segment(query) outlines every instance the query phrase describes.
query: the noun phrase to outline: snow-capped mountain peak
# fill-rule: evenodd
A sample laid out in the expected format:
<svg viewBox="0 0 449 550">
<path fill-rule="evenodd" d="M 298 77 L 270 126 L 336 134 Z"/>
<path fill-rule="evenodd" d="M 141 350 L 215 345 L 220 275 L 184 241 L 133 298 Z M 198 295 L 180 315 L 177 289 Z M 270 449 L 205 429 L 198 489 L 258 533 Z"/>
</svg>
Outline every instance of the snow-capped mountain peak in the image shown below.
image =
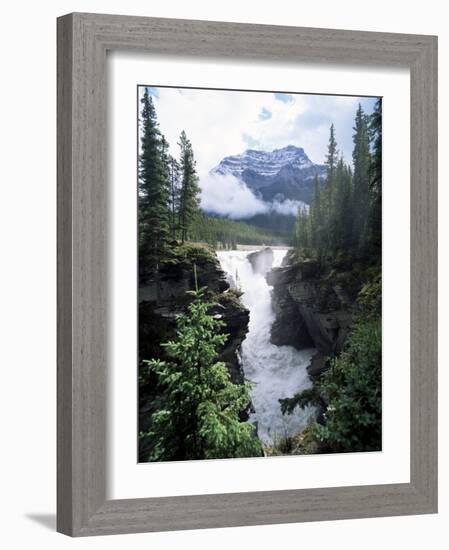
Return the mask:
<svg viewBox="0 0 449 550">
<path fill-rule="evenodd" d="M 313 164 L 305 153 L 303 148 L 289 145 L 283 148 L 268 151 L 249 149 L 242 154 L 225 157 L 213 171 L 220 174 L 231 174 L 238 177 L 246 170 L 248 169 L 262 176 L 273 176 L 277 174 L 282 167 L 289 164 L 296 169 L 301 170 L 312 167 Z"/>
<path fill-rule="evenodd" d="M 316 174 L 323 182 L 326 176 L 326 166 L 314 164 L 309 158 L 303 148 L 291 145 L 282 148 L 268 151 L 249 149 L 240 154 L 226 157 L 211 171 L 212 174 L 231 175 L 242 181 L 259 196 L 264 200 L 270 202 L 274 200 L 281 201 L 290 199 L 297 200 L 310 204 L 313 190 L 313 181 Z"/>
</svg>

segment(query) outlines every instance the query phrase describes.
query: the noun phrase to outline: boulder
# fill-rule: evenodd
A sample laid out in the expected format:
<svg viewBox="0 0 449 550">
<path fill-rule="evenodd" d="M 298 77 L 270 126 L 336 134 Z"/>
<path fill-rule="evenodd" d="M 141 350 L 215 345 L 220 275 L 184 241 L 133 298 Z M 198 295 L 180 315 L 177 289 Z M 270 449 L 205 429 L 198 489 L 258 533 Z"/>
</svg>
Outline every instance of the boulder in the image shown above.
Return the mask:
<svg viewBox="0 0 449 550">
<path fill-rule="evenodd" d="M 268 247 L 261 250 L 253 252 L 248 254 L 247 257 L 253 269 L 254 273 L 258 273 L 264 276 L 271 270 L 273 262 L 274 254 L 271 248 Z"/>
<path fill-rule="evenodd" d="M 312 379 L 318 377 L 329 368 L 329 364 L 326 356 L 318 352 L 311 358 L 311 364 L 307 368 L 309 375 Z"/>
</svg>

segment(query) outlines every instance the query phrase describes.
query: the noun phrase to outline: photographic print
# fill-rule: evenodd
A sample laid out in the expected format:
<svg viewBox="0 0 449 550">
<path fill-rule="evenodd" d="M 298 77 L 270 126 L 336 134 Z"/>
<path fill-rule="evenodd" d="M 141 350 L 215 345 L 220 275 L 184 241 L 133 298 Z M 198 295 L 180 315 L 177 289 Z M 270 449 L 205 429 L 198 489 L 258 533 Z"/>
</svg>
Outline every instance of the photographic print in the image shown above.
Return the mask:
<svg viewBox="0 0 449 550">
<path fill-rule="evenodd" d="M 137 88 L 138 182 L 138 369 L 139 407 L 138 462 L 174 461 L 378 451 L 382 449 L 381 241 L 382 237 L 382 98 L 333 95 L 185 88 L 143 85 Z"/>
</svg>

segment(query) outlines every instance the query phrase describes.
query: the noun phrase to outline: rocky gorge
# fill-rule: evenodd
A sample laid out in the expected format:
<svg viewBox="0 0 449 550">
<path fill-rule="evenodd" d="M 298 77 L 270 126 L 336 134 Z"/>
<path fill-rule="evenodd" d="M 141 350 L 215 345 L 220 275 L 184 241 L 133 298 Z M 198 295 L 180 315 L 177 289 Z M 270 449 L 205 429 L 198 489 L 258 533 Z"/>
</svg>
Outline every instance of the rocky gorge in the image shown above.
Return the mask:
<svg viewBox="0 0 449 550">
<path fill-rule="evenodd" d="M 188 244 L 178 248 L 176 255 L 168 259 L 139 283 L 138 305 L 139 327 L 139 373 L 145 372 L 141 361 L 151 358 L 164 359 L 164 352 L 160 345 L 175 336 L 176 318 L 179 313 L 184 312 L 190 300 L 188 291 L 207 286 L 209 296 L 214 303 L 212 314 L 224 322 L 223 332 L 229 335 L 217 359 L 225 363 L 230 373 L 232 383 L 243 383 L 244 376 L 239 359 L 239 350 L 248 330 L 249 312 L 241 302 L 237 291 L 232 289 L 227 277 L 221 267 L 215 252 L 205 245 Z M 148 431 L 157 391 L 155 380 L 139 374 L 139 432 Z M 148 445 L 142 444 L 139 449 L 140 459 L 144 460 L 148 453 Z"/>
<path fill-rule="evenodd" d="M 328 404 L 326 395 L 321 395 L 320 376 L 329 369 L 331 358 L 337 356 L 344 348 L 358 312 L 357 297 L 368 276 L 366 262 L 351 262 L 342 258 L 325 263 L 314 259 L 299 258 L 294 250 L 270 248 L 247 250 L 215 251 L 207 246 L 190 243 L 177 249 L 175 256 L 167 259 L 139 287 L 139 352 L 141 361 L 149 357 L 164 359 L 164 349 L 159 345 L 175 336 L 177 315 L 185 311 L 190 300 L 189 291 L 206 286 L 209 300 L 214 304 L 210 313 L 225 323 L 221 331 L 229 336 L 216 359 L 225 363 L 234 385 L 249 381 L 253 384 L 250 407 L 241 412 L 241 420 L 253 422 L 268 454 L 277 454 L 281 438 L 298 438 L 312 419 L 320 423 Z M 157 402 L 157 386 L 155 380 L 140 376 L 139 428 L 142 433 L 148 431 L 151 415 Z M 311 406 L 289 408 L 286 415 L 283 402 L 294 402 L 302 392 L 315 395 Z M 150 442 L 140 445 L 141 458 L 148 454 Z M 327 452 L 316 444 L 307 448 L 307 452 Z"/>
<path fill-rule="evenodd" d="M 248 329 L 249 313 L 239 299 L 238 293 L 231 286 L 214 252 L 205 246 L 189 246 L 185 255 L 179 259 L 162 264 L 155 274 L 139 287 L 139 325 L 141 332 L 141 342 L 151 347 L 154 342 L 159 349 L 159 342 L 164 341 L 173 335 L 176 315 L 184 310 L 189 300 L 187 292 L 196 288 L 207 287 L 209 295 L 215 303 L 212 314 L 226 323 L 222 331 L 230 336 L 221 352 L 218 360 L 225 362 L 230 372 L 233 382 L 240 382 L 243 378 L 237 355 L 238 350 Z M 141 348 L 141 358 L 158 356 L 157 350 Z M 195 283 L 195 273 L 197 278 Z"/>
<path fill-rule="evenodd" d="M 297 259 L 292 250 L 285 258 L 283 266 L 271 270 L 267 275 L 268 283 L 273 287 L 272 300 L 276 318 L 271 331 L 271 342 L 277 345 L 290 345 L 298 349 L 304 349 L 313 346 L 317 350 L 308 369 L 310 375 L 315 378 L 327 369 L 327 357 L 341 352 L 349 334 L 357 307 L 356 302 L 357 294 L 362 286 L 363 276 L 359 276 L 353 266 L 342 261 L 327 265 L 312 259 Z"/>
</svg>

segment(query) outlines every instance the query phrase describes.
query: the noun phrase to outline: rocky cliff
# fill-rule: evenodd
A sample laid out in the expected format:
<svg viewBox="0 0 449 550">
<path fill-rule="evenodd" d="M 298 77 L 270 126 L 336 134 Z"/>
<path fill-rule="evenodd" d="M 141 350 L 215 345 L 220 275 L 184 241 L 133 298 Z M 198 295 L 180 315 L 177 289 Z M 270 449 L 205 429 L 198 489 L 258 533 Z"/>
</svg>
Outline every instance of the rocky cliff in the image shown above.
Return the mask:
<svg viewBox="0 0 449 550">
<path fill-rule="evenodd" d="M 209 297 L 215 304 L 211 313 L 224 321 L 223 332 L 229 336 L 217 359 L 225 362 L 234 383 L 242 383 L 244 378 L 239 359 L 240 346 L 248 330 L 249 312 L 240 301 L 238 292 L 231 288 L 214 252 L 206 246 L 190 244 L 174 248 L 171 256 L 161 263 L 157 272 L 150 273 L 144 282 L 139 285 L 139 361 L 152 358 L 165 358 L 160 344 L 174 337 L 176 325 L 176 315 L 186 310 L 190 297 L 186 292 L 195 288 L 194 263 L 196 268 L 198 287 L 207 287 Z M 157 382 L 154 376 L 139 376 L 139 432 L 148 432 L 157 392 Z M 147 440 L 139 443 L 139 461 L 147 461 L 151 442 Z M 242 419 L 248 419 L 248 411 L 242 411 Z"/>
<path fill-rule="evenodd" d="M 299 349 L 314 346 L 318 352 L 309 368 L 309 373 L 313 376 L 320 374 L 326 367 L 325 357 L 340 352 L 349 333 L 356 307 L 355 302 L 361 283 L 353 267 L 342 263 L 324 267 L 320 262 L 313 260 L 296 260 L 292 254 L 287 254 L 285 266 L 271 270 L 267 275 L 267 280 L 273 287 L 272 301 L 276 319 L 272 327 L 271 342 L 278 345 L 291 345 Z"/>
<path fill-rule="evenodd" d="M 207 287 L 211 300 L 216 304 L 211 313 L 224 321 L 223 333 L 230 334 L 218 360 L 225 362 L 230 372 L 233 382 L 242 382 L 243 376 L 238 357 L 239 348 L 248 330 L 249 312 L 240 301 L 237 291 L 232 290 L 214 252 L 205 246 L 186 245 L 180 255 L 160 265 L 159 270 L 139 286 L 139 351 L 140 359 L 157 357 L 161 354 L 160 343 L 174 335 L 176 315 L 185 309 L 189 301 L 187 291 L 195 289 L 194 263 L 196 267 L 198 287 Z"/>
<path fill-rule="evenodd" d="M 264 249 L 249 253 L 247 257 L 252 267 L 254 273 L 259 273 L 265 276 L 269 273 L 272 268 L 273 261 L 274 257 L 273 250 L 268 247 L 264 248 Z"/>
</svg>

